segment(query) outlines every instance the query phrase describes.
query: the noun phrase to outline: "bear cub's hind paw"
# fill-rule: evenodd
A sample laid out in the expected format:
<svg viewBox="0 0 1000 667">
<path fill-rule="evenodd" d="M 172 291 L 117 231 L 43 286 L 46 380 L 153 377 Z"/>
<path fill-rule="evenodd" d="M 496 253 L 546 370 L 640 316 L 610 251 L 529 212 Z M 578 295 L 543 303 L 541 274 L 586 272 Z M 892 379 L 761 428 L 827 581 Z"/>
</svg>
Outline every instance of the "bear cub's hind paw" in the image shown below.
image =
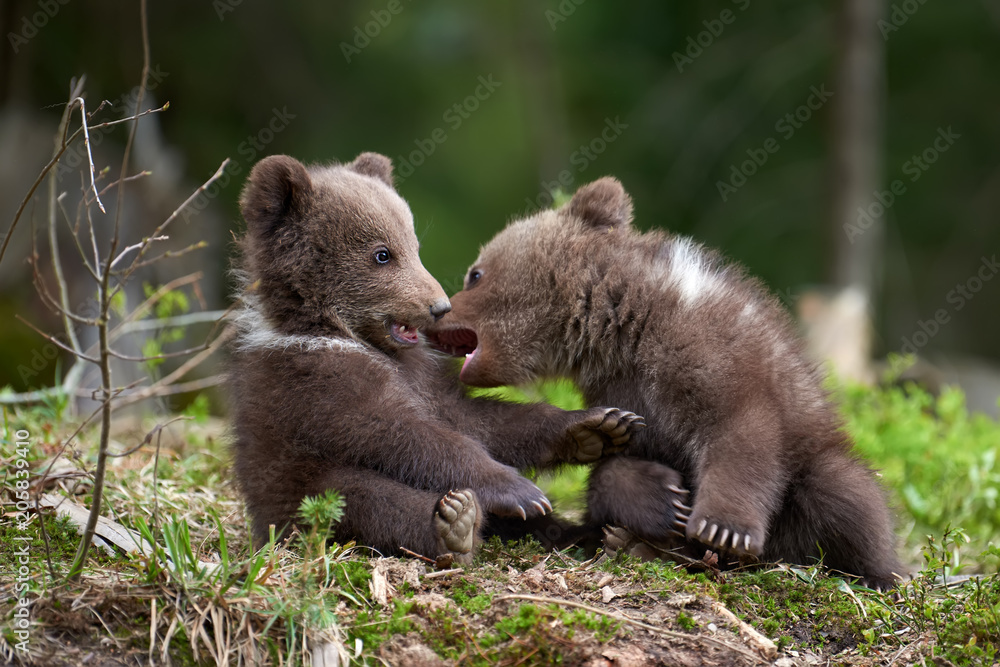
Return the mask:
<svg viewBox="0 0 1000 667">
<path fill-rule="evenodd" d="M 716 550 L 737 555 L 741 557 L 748 556 L 759 558 L 763 550 L 763 529 L 737 527 L 725 521 L 709 516 L 697 516 L 697 510 L 687 524 L 687 535 L 689 539 L 696 540 Z"/>
<path fill-rule="evenodd" d="M 470 554 L 473 548 L 477 527 L 480 522 L 480 512 L 475 494 L 470 490 L 449 491 L 438 501 L 434 515 L 433 524 L 440 541 L 446 550 L 459 554 Z"/>
<path fill-rule="evenodd" d="M 597 407 L 584 411 L 581 419 L 569 427 L 568 431 L 576 443 L 576 450 L 572 459 L 582 463 L 595 461 L 605 455 L 622 451 L 635 431 L 645 427 L 644 418 L 632 412 L 606 407 Z"/>
</svg>

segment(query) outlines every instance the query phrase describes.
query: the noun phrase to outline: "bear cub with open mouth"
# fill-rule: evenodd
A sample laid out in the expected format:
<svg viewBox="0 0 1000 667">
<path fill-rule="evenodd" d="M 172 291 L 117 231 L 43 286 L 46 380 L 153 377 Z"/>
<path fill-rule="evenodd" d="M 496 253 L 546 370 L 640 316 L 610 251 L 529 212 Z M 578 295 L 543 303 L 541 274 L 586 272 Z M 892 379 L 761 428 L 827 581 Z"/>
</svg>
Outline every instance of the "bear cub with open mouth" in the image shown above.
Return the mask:
<svg viewBox="0 0 1000 667">
<path fill-rule="evenodd" d="M 242 240 L 243 307 L 235 318 L 238 331 L 230 374 L 234 437 L 234 472 L 251 518 L 254 543 L 266 542 L 272 525 L 280 536 L 293 524 L 302 498 L 334 489 L 345 499 L 345 513 L 333 536 L 340 541 L 353 539 L 392 555 L 403 548 L 432 557 L 449 554 L 466 563 L 492 517 L 540 518 L 552 509 L 544 494 L 517 470 L 569 461 L 592 461 L 623 446 L 642 421 L 635 414 L 608 408 L 566 412 L 548 405 L 518 405 L 466 398 L 448 362 L 422 344 L 418 332 L 451 309 L 444 291 L 421 264 L 411 211 L 393 187 L 390 159 L 366 152 L 349 164 L 307 167 L 289 156 L 269 156 L 253 167 L 240 201 L 248 232 Z"/>
<path fill-rule="evenodd" d="M 832 568 L 861 577 L 866 584 L 883 589 L 893 584 L 899 571 L 890 514 L 874 475 L 851 451 L 851 443 L 822 387 L 821 373 L 808 361 L 788 315 L 760 283 L 691 240 L 657 231 L 640 233 L 631 227 L 632 201 L 616 178 L 606 177 L 580 188 L 567 204 L 511 223 L 485 246 L 467 274 L 464 289 L 452 298 L 452 311 L 426 332 L 433 347 L 466 358 L 459 377 L 474 387 L 519 384 L 540 376 L 567 376 L 576 381 L 589 405 L 614 405 L 644 415 L 648 427 L 634 435 L 626 454 L 601 461 L 592 472 L 588 496 L 589 525 L 596 529 L 605 524 L 624 526 L 645 539 L 671 542 L 679 531 L 686 539 L 738 557 L 807 564 L 819 559 Z"/>
</svg>

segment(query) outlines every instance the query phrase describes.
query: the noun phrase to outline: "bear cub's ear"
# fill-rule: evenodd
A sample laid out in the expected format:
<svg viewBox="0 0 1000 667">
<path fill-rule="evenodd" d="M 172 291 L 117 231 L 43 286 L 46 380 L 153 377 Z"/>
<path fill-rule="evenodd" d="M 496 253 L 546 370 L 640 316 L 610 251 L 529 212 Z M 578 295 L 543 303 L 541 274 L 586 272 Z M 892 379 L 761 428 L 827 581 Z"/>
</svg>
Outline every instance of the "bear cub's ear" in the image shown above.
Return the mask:
<svg viewBox="0 0 1000 667">
<path fill-rule="evenodd" d="M 313 189 L 312 181 L 304 165 L 294 158 L 284 155 L 273 155 L 265 158 L 256 164 L 250 174 L 240 200 L 241 211 L 250 231 L 254 233 L 266 236 L 278 229 L 289 215 L 303 210 Z"/>
<path fill-rule="evenodd" d="M 381 154 L 370 152 L 366 152 L 361 154 L 351 163 L 347 165 L 347 167 L 361 174 L 377 178 L 393 188 L 393 169 L 391 159 Z"/>
<path fill-rule="evenodd" d="M 566 206 L 566 212 L 597 228 L 629 225 L 632 219 L 632 204 L 631 199 L 619 181 L 612 177 L 605 177 L 580 187 Z"/>
</svg>

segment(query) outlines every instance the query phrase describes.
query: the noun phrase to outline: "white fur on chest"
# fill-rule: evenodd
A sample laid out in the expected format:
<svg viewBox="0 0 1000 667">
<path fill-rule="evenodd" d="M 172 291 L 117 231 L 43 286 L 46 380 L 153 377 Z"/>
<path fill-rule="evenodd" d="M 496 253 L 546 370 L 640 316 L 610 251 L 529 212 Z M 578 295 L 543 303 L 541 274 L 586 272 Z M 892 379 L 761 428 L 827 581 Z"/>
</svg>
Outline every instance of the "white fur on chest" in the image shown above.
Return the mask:
<svg viewBox="0 0 1000 667">
<path fill-rule="evenodd" d="M 324 351 L 359 352 L 370 356 L 374 352 L 365 345 L 354 340 L 346 338 L 303 335 L 287 335 L 276 331 L 259 311 L 248 304 L 234 315 L 233 320 L 238 332 L 235 344 L 236 349 L 247 351 L 254 350 L 269 350 Z"/>
</svg>

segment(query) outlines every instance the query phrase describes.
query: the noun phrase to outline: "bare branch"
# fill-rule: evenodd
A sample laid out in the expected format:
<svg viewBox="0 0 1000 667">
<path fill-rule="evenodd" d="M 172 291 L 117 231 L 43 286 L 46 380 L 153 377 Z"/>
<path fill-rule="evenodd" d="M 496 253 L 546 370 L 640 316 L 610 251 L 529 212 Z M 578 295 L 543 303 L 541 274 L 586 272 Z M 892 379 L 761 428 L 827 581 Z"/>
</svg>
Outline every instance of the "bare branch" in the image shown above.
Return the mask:
<svg viewBox="0 0 1000 667">
<path fill-rule="evenodd" d="M 201 363 L 224 344 L 236 331 L 228 325 L 212 342 L 205 350 L 188 360 L 171 373 L 144 389 L 121 399 L 117 406 L 128 405 L 158 395 L 160 391 L 169 388 L 172 384 Z"/>
<path fill-rule="evenodd" d="M 86 269 L 96 282 L 99 280 L 96 270 L 87 259 L 85 251 L 78 237 L 79 225 L 74 229 L 68 213 L 62 202 L 66 195 L 64 191 L 56 200 L 59 208 L 62 213 L 67 225 L 67 227 L 74 242 L 79 255 Z M 79 215 L 77 220 L 79 221 Z"/>
<path fill-rule="evenodd" d="M 58 243 L 57 227 L 58 209 L 57 199 L 58 179 L 57 172 L 52 172 L 49 176 L 49 218 L 48 233 L 52 266 L 59 292 L 58 309 L 61 313 L 65 332 L 70 345 L 75 351 L 80 352 L 80 344 L 72 321 L 80 321 L 70 310 L 68 288 L 63 272 Z M 83 103 L 81 81 L 70 94 L 71 101 L 64 112 L 60 122 L 59 135 L 64 136 L 68 130 L 74 100 L 80 100 L 82 114 L 82 123 L 86 127 L 87 119 Z M 37 270 L 37 266 L 33 262 L 33 272 L 36 277 L 36 286 L 42 282 Z M 56 138 L 53 153 L 58 153 L 60 149 L 61 139 Z M 90 150 L 89 135 L 85 134 L 88 150 Z M 91 159 L 91 173 L 93 177 L 93 164 Z"/>
<path fill-rule="evenodd" d="M 158 435 L 162 430 L 171 424 L 180 421 L 184 421 L 191 420 L 191 417 L 183 416 L 177 416 L 161 424 L 157 424 L 145 437 L 140 443 L 131 448 L 122 452 L 108 453 L 108 457 L 118 458 L 128 456 L 151 442 L 154 435 Z"/>
<path fill-rule="evenodd" d="M 171 327 L 185 327 L 192 324 L 207 323 L 218 323 L 229 313 L 231 309 L 219 310 L 198 312 L 156 319 L 149 319 L 130 322 L 121 325 L 122 333 L 166 328 Z"/>
<path fill-rule="evenodd" d="M 120 398 L 116 403 L 116 407 L 121 407 L 152 398 L 193 392 L 219 385 L 225 382 L 227 378 L 227 374 L 219 374 L 183 383 L 161 385 L 161 384 L 152 385 L 144 390 Z"/>
<path fill-rule="evenodd" d="M 207 247 L 207 242 L 203 241 L 199 241 L 184 248 L 176 251 L 167 251 L 157 256 L 133 265 L 128 269 L 131 271 L 153 264 L 161 260 L 176 258 L 187 254 L 193 251 Z"/>
<path fill-rule="evenodd" d="M 203 274 L 199 271 L 173 280 L 165 283 L 123 319 L 124 320 L 110 332 L 111 340 L 115 340 L 123 333 L 122 328 L 126 323 L 141 319 L 160 299 L 170 292 L 182 286 L 196 282 L 202 278 Z M 113 298 L 122 287 L 124 281 L 109 295 Z"/>
<path fill-rule="evenodd" d="M 155 229 L 151 237 L 155 237 L 160 235 L 164 232 L 168 225 L 172 223 L 188 205 L 192 202 L 216 180 L 221 177 L 230 160 L 227 157 L 212 176 L 189 196 L 168 218 Z M 123 272 L 126 277 L 130 275 L 137 267 L 149 246 L 148 242 L 139 251 L 132 264 Z"/>
<path fill-rule="evenodd" d="M 162 235 L 160 236 L 150 237 L 136 244 L 131 245 L 122 250 L 122 252 L 111 262 L 110 267 L 113 269 L 116 264 L 130 252 L 142 248 L 144 244 L 151 243 L 157 241 L 162 241 L 169 240 L 168 236 Z"/>
<path fill-rule="evenodd" d="M 153 173 L 147 170 L 129 176 L 124 179 L 125 183 L 136 181 L 149 176 Z M 114 181 L 105 186 L 100 192 L 102 195 L 118 185 L 121 181 Z"/>
<path fill-rule="evenodd" d="M 173 358 L 190 355 L 207 349 L 208 345 L 207 342 L 199 346 L 178 351 L 164 353 L 159 355 L 133 357 L 135 356 L 126 355 L 110 349 L 108 351 L 111 356 L 125 361 L 140 362 L 145 362 Z"/>
<path fill-rule="evenodd" d="M 101 305 L 101 321 L 98 327 L 100 350 L 101 381 L 104 402 L 102 406 L 101 427 L 97 465 L 95 473 L 91 508 L 79 546 L 67 577 L 73 581 L 78 580 L 83 570 L 101 511 L 102 505 L 112 413 L 110 390 L 112 386 L 108 314 L 112 296 L 109 291 L 111 266 L 118 245 L 121 217 L 124 206 L 124 185 L 131 151 L 138 123 L 137 117 L 132 124 L 123 156 L 113 234 L 99 285 L 99 298 Z M 140 17 L 143 51 L 143 65 L 135 112 L 139 113 L 145 93 L 150 64 L 147 7 L 146 0 L 140 0 Z"/>
<path fill-rule="evenodd" d="M 106 121 L 99 124 L 90 126 L 90 130 L 101 129 L 133 121 L 135 121 L 143 116 L 155 113 L 159 113 L 168 109 L 170 105 L 167 101 L 163 106 L 154 109 L 150 109 L 127 117 L 110 121 Z"/>
<path fill-rule="evenodd" d="M 2 262 L 15 229 L 28 203 L 33 197 L 36 191 L 52 168 L 57 164 L 63 154 L 77 137 L 84 133 L 82 127 L 65 139 L 57 154 L 45 165 L 23 199 L 17 210 L 0 247 L 0 262 Z M 165 103 L 162 107 L 145 111 L 129 117 L 92 126 L 88 129 L 99 129 L 134 120 L 145 115 L 163 111 L 169 107 L 169 103 Z"/>
<path fill-rule="evenodd" d="M 58 347 L 72 354 L 78 358 L 92 363 L 99 364 L 101 359 L 89 356 L 81 352 L 74 350 L 63 343 L 56 338 L 43 332 L 18 314 L 14 316 L 20 321 L 28 326 L 41 336 Z"/>
<path fill-rule="evenodd" d="M 89 135 L 88 122 L 88 118 L 86 114 L 85 101 L 82 97 L 77 97 L 71 103 L 79 105 L 81 112 L 81 125 L 84 137 L 84 142 L 87 152 L 90 170 L 91 184 L 95 197 L 96 202 L 102 213 L 106 213 L 105 207 L 101 201 L 97 190 L 95 176 L 95 169 Z"/>
</svg>

